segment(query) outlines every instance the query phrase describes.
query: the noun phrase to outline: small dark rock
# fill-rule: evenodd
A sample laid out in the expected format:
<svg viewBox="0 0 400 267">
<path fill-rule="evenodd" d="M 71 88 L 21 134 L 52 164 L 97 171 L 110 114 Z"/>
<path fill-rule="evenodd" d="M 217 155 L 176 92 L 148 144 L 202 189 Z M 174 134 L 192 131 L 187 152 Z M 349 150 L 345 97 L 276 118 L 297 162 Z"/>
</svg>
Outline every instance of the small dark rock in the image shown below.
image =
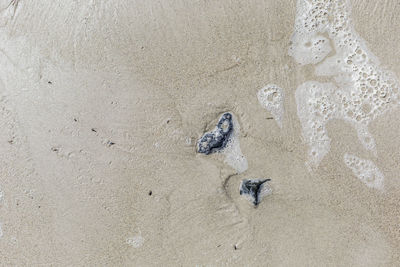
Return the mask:
<svg viewBox="0 0 400 267">
<path fill-rule="evenodd" d="M 244 195 L 243 194 L 247 195 L 253 200 L 253 204 L 256 206 L 260 203 L 261 199 L 260 200 L 260 195 L 262 191 L 265 182 L 272 180 L 268 179 L 260 180 L 259 179 L 249 180 L 246 179 L 242 181 L 240 189 L 240 195 Z"/>
<path fill-rule="evenodd" d="M 199 139 L 197 147 L 197 151 L 207 155 L 216 152 L 220 151 L 225 148 L 231 137 L 233 131 L 233 127 L 232 114 L 228 113 L 224 113 L 221 117 L 215 129 L 211 132 L 206 133 Z"/>
</svg>

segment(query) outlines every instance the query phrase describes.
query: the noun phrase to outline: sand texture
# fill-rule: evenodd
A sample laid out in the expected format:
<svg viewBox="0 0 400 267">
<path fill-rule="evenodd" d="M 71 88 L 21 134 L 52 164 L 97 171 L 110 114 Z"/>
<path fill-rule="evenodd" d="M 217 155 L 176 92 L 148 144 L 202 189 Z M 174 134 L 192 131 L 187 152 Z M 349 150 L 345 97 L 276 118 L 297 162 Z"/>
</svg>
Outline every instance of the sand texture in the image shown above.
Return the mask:
<svg viewBox="0 0 400 267">
<path fill-rule="evenodd" d="M 397 88 L 400 75 L 400 0 L 298 0 L 256 0 L 252 1 L 168 0 L 0 0 L 0 266 L 400 266 L 400 106 Z M 197 152 L 199 138 L 215 129 L 219 119 L 226 111 L 233 115 L 235 128 L 228 149 L 207 155 Z M 256 208 L 239 190 L 243 179 L 270 179 L 263 189 L 265 193 Z M 312 20 L 311 13 L 322 15 Z M 321 9 L 313 13 L 313 4 Z M 343 41 L 341 34 L 352 40 Z"/>
</svg>

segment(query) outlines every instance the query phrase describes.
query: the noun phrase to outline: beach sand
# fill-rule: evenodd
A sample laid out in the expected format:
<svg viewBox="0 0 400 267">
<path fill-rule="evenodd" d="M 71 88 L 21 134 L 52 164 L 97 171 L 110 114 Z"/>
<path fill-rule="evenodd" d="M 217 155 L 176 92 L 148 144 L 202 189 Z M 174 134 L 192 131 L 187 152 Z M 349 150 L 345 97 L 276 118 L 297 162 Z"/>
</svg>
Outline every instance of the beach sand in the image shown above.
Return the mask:
<svg viewBox="0 0 400 267">
<path fill-rule="evenodd" d="M 325 82 L 332 78 L 315 76 L 313 64 L 302 66 L 288 54 L 296 17 L 296 1 L 257 0 L 253 1 L 126 1 L 62 1 L 0 0 L 0 149 L 0 265 L 7 266 L 341 266 L 397 266 L 400 261 L 400 179 L 399 175 L 400 149 L 400 109 L 395 107 L 370 123 L 369 130 L 376 142 L 376 154 L 364 148 L 354 127 L 342 120 L 330 120 L 325 127 L 331 140 L 330 150 L 312 171 L 306 166 L 308 145 L 302 133 L 302 125 L 298 115 L 295 93 L 299 85 L 310 80 Z M 383 66 L 400 77 L 400 3 L 396 0 L 352 0 L 353 26 Z M 223 112 L 232 112 L 240 126 L 240 149 L 248 164 L 247 170 L 240 173 L 227 163 L 222 152 L 208 155 L 196 153 L 197 140 L 206 132 L 212 130 Z M 381 191 L 368 187 L 346 165 L 343 159 L 346 153 L 374 162 L 384 177 L 384 187 Z M 284 112 L 281 127 L 257 99 L 257 92 L 269 83 L 282 87 Z M 271 193 L 256 208 L 238 193 L 241 180 L 270 178 Z"/>
</svg>

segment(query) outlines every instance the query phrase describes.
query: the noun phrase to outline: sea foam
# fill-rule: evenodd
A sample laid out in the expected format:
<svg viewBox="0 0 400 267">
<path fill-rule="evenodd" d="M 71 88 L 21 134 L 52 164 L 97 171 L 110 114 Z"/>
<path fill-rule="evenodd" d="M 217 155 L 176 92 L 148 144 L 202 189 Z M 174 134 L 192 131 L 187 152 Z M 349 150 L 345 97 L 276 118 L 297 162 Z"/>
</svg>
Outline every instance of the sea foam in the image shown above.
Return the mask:
<svg viewBox="0 0 400 267">
<path fill-rule="evenodd" d="M 344 161 L 347 166 L 352 170 L 353 174 L 357 176 L 361 181 L 369 187 L 377 189 L 382 190 L 384 185 L 384 177 L 378 168 L 372 161 L 360 158 L 356 156 L 346 153 L 344 156 Z"/>
<path fill-rule="evenodd" d="M 257 95 L 259 102 L 265 109 L 269 111 L 274 118 L 280 128 L 282 128 L 283 124 L 284 107 L 283 103 L 284 99 L 284 94 L 282 89 L 278 86 L 273 84 L 270 84 L 260 89 Z"/>
<path fill-rule="evenodd" d="M 317 167 L 330 148 L 330 139 L 326 131 L 326 123 L 331 119 L 341 119 L 354 126 L 361 144 L 376 156 L 376 146 L 373 136 L 369 133 L 368 126 L 371 121 L 399 104 L 399 82 L 393 73 L 381 67 L 379 61 L 368 48 L 365 42 L 354 29 L 350 16 L 351 10 L 349 1 L 335 0 L 330 1 L 310 0 L 298 0 L 294 31 L 289 49 L 289 53 L 300 65 L 320 63 L 315 68 L 315 75 L 332 77 L 332 83 L 322 83 L 314 81 L 308 81 L 300 85 L 296 91 L 296 98 L 298 113 L 303 128 L 303 136 L 309 147 L 309 159 L 308 163 L 310 167 Z"/>
</svg>

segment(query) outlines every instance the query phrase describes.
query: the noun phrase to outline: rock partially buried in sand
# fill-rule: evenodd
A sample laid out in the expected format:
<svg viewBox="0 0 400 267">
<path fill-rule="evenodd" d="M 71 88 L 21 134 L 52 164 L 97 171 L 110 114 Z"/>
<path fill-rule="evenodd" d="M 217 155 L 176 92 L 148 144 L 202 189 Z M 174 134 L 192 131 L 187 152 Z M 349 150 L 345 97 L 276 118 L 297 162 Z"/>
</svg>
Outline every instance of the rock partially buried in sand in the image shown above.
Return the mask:
<svg viewBox="0 0 400 267">
<path fill-rule="evenodd" d="M 221 117 L 218 123 L 216 128 L 211 132 L 206 133 L 202 136 L 198 142 L 197 152 L 202 153 L 207 155 L 216 152 L 223 150 L 226 146 L 230 139 L 233 129 L 232 115 L 229 113 L 224 113 Z"/>
<path fill-rule="evenodd" d="M 245 179 L 241 182 L 240 187 L 240 195 L 244 196 L 256 206 L 260 203 L 263 197 L 271 193 L 272 191 L 267 182 L 271 180 L 272 179 L 266 179 L 262 180 L 258 179 Z"/>
<path fill-rule="evenodd" d="M 197 152 L 207 155 L 214 153 L 222 153 L 225 157 L 225 162 L 233 168 L 239 173 L 241 173 L 248 169 L 248 165 L 247 160 L 241 151 L 240 147 L 239 136 L 240 130 L 240 126 L 238 122 L 232 113 L 226 112 L 220 118 L 214 130 L 206 133 L 198 140 L 197 145 Z"/>
</svg>

